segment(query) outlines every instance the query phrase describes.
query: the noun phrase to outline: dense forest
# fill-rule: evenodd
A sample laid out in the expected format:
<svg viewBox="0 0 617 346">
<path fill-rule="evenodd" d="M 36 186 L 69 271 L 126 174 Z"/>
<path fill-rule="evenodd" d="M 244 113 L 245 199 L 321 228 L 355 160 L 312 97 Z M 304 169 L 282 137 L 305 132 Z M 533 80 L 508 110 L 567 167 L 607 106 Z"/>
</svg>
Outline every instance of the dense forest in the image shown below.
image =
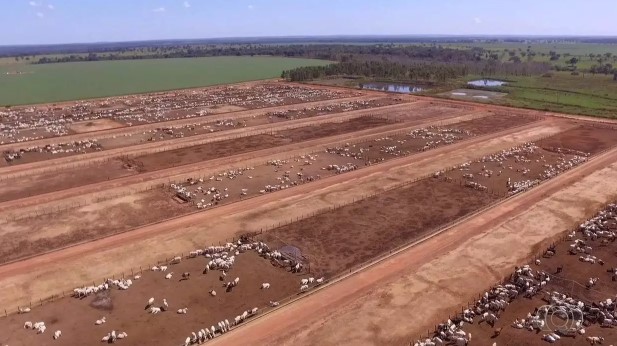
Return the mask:
<svg viewBox="0 0 617 346">
<path fill-rule="evenodd" d="M 390 60 L 383 57 L 370 59 L 355 61 L 348 61 L 324 66 L 302 67 L 283 72 L 281 77 L 293 81 L 305 81 L 334 76 L 363 77 L 404 81 L 402 80 L 434 82 L 444 82 L 450 79 L 462 77 L 471 74 L 484 75 L 482 76 L 503 75 L 522 76 L 537 75 L 548 72 L 551 67 L 546 63 L 529 62 L 521 63 L 502 62 L 495 60 L 479 60 L 475 59 L 467 61 L 449 62 L 437 62 L 427 59 L 404 60 L 396 59 Z"/>
<path fill-rule="evenodd" d="M 281 77 L 293 81 L 302 81 L 338 75 L 353 76 L 362 76 L 401 80 L 400 79 L 445 81 L 450 78 L 455 78 L 463 76 L 467 74 L 467 68 L 465 65 L 451 64 L 431 64 L 423 63 L 403 64 L 384 61 L 368 61 L 364 62 L 345 62 L 323 66 L 302 67 L 292 70 L 283 72 Z"/>
</svg>

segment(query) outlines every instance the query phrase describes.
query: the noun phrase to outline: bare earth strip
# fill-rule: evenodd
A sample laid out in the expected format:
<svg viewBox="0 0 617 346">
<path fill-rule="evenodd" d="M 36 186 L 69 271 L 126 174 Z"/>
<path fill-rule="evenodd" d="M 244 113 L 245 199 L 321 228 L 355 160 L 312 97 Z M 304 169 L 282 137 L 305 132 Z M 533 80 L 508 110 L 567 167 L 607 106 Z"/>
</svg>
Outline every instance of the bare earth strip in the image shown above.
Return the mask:
<svg viewBox="0 0 617 346">
<path fill-rule="evenodd" d="M 344 203 L 368 194 L 381 192 L 400 183 L 426 175 L 445 167 L 563 131 L 571 125 L 562 122 L 542 121 L 520 128 L 480 137 L 432 151 L 394 160 L 352 172 L 328 178 L 309 184 L 164 222 L 121 234 L 0 267 L 0 289 L 3 293 L 0 299 L 0 307 L 14 308 L 16 304 L 23 304 L 66 290 L 128 270 L 154 263 L 158 260 L 177 255 L 195 248 L 229 239 L 246 230 L 269 226 L 338 204 Z M 120 266 L 111 267 L 107 264 L 111 257 Z"/>
<path fill-rule="evenodd" d="M 443 118 L 433 121 L 423 121 L 400 123 L 334 136 L 321 138 L 245 153 L 177 167 L 154 171 L 87 185 L 81 186 L 0 203 L 0 212 L 12 210 L 18 210 L 17 214 L 11 216 L 32 212 L 28 207 L 36 206 L 42 210 L 46 208 L 57 208 L 56 204 L 52 205 L 48 204 L 63 199 L 62 205 L 74 203 L 80 204 L 100 198 L 104 196 L 121 195 L 130 184 L 135 191 L 144 190 L 151 186 L 172 181 L 178 181 L 197 175 L 207 175 L 211 173 L 217 173 L 228 168 L 238 167 L 236 165 L 248 166 L 263 163 L 268 159 L 287 158 L 294 156 L 322 150 L 327 146 L 338 145 L 350 141 L 363 141 L 378 135 L 384 136 L 423 127 L 434 125 L 445 125 L 485 116 L 487 113 L 471 113 L 462 116 L 450 118 Z M 0 181 L 0 188 L 13 189 L 15 179 L 11 180 Z M 20 182 L 25 181 L 26 177 L 19 177 Z M 33 176 L 35 182 L 37 176 Z"/>
<path fill-rule="evenodd" d="M 216 340 L 212 344 L 227 344 L 372 345 L 407 345 L 411 340 L 424 335 L 446 316 L 460 309 L 461 305 L 477 298 L 477 294 L 510 273 L 514 266 L 525 262 L 532 253 L 546 246 L 563 232 L 590 216 L 599 208 L 616 197 L 617 183 L 617 149 L 613 149 L 585 164 L 561 175 L 528 192 L 507 200 L 496 207 L 469 219 L 438 235 L 345 279 Z"/>
</svg>

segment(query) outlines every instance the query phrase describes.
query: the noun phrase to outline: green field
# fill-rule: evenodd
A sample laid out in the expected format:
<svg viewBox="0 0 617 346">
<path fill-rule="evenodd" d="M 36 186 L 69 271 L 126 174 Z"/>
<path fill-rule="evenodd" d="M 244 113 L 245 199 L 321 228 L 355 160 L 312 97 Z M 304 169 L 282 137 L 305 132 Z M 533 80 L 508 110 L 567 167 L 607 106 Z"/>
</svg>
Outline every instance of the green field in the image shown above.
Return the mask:
<svg viewBox="0 0 617 346">
<path fill-rule="evenodd" d="M 475 43 L 464 44 L 456 43 L 445 43 L 440 45 L 444 47 L 460 49 L 470 49 L 474 47 L 482 48 L 499 54 L 502 61 L 508 61 L 510 57 L 505 51 L 515 51 L 517 56 L 523 61 L 528 61 L 528 57 L 521 54 L 526 53 L 528 49 L 537 54 L 530 60 L 537 62 L 546 62 L 552 65 L 559 65 L 563 67 L 569 65 L 568 60 L 573 57 L 577 57 L 579 61 L 576 65 L 579 70 L 584 69 L 588 69 L 593 65 L 597 65 L 601 63 L 597 60 L 602 58 L 603 63 L 610 63 L 617 66 L 617 44 L 611 44 L 581 43 L 580 42 L 564 43 L 509 43 L 505 42 L 493 43 L 486 43 L 479 42 Z M 548 54 L 552 51 L 561 56 L 558 60 L 551 61 Z M 604 57 L 605 53 L 611 53 L 610 58 Z M 593 58 L 588 55 L 593 54 Z"/>
<path fill-rule="evenodd" d="M 575 114 L 612 118 L 617 118 L 617 82 L 613 80 L 613 76 L 584 74 L 575 75 L 565 72 L 552 72 L 550 77 L 533 76 L 527 77 L 490 77 L 496 79 L 507 80 L 509 85 L 498 88 L 488 88 L 487 90 L 503 92 L 509 94 L 503 98 L 492 100 L 493 103 L 516 107 Z M 449 89 L 465 87 L 468 80 L 477 79 L 481 77 L 468 76 L 463 80 L 449 85 Z M 434 91 L 441 92 L 442 88 Z"/>
<path fill-rule="evenodd" d="M 209 57 L 201 58 L 83 62 L 36 65 L 22 64 L 0 64 L 0 106 L 43 103 L 138 93 L 223 84 L 280 77 L 281 71 L 301 66 L 329 64 L 331 62 L 320 60 L 273 57 Z"/>
</svg>

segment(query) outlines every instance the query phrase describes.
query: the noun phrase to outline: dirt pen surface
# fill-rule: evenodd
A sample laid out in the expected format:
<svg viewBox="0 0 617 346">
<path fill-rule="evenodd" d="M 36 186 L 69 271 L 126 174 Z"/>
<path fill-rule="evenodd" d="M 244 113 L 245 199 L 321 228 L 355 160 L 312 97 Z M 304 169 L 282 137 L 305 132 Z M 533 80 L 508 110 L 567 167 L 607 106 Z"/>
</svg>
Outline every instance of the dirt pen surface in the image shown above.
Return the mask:
<svg viewBox="0 0 617 346">
<path fill-rule="evenodd" d="M 279 131 L 270 135 L 264 134 L 208 143 L 196 146 L 140 156 L 131 159 L 132 163 L 142 171 L 147 171 L 172 167 L 244 153 L 257 150 L 271 148 L 292 143 L 368 129 L 394 123 L 384 118 L 372 117 L 361 117 L 338 123 L 327 123 L 319 125 Z"/>
<path fill-rule="evenodd" d="M 616 208 L 614 206 L 607 211 L 613 213 L 598 221 L 606 224 L 595 222 L 598 232 L 608 232 L 604 235 L 581 228 L 572 233 L 564 240 L 558 241 L 541 255 L 538 262 L 528 263 L 535 278 L 533 284 L 540 285 L 539 278 L 548 275 L 549 279 L 534 295 L 521 292 L 518 296 L 506 298 L 509 304 L 496 312 L 499 317 L 495 323 L 483 321 L 480 316 L 473 317 L 474 323 L 465 323 L 463 330 L 473 335 L 472 341 L 488 345 L 494 342 L 503 346 L 544 345 L 550 342 L 542 339 L 548 336 L 561 338 L 555 342 L 560 345 L 580 345 L 591 344 L 587 337 L 603 337 L 604 341 L 597 344 L 609 345 L 617 342 L 617 325 L 613 316 L 601 317 L 607 310 L 611 313 L 617 310 L 615 303 L 606 304 L 607 298 L 614 302 L 617 273 L 617 259 L 615 255 L 617 244 L 615 236 L 609 234 L 617 231 L 617 223 L 614 218 Z M 531 320 L 528 314 L 535 314 L 543 322 L 541 327 L 528 330 L 526 326 Z M 569 307 L 558 302 L 564 301 L 564 296 L 582 303 L 586 306 Z M 517 276 L 514 271 L 508 281 L 511 285 L 516 281 Z M 538 308 L 552 306 L 548 313 L 538 312 Z M 489 301 L 493 299 L 493 294 L 489 293 Z M 531 278 L 527 275 L 520 275 L 524 278 Z M 592 285 L 590 281 L 597 279 Z M 584 242 L 577 245 L 577 241 Z"/>
<path fill-rule="evenodd" d="M 261 165 L 246 167 L 242 166 L 207 176 L 196 176 L 186 181 L 176 182 L 162 190 L 133 193 L 107 201 L 96 201 L 87 208 L 83 207 L 61 211 L 53 211 L 50 215 L 14 219 L 10 216 L 5 224 L 9 234 L 0 254 L 4 261 L 30 255 L 87 240 L 113 234 L 154 222 L 162 221 L 169 217 L 184 215 L 196 209 L 207 209 L 267 193 L 271 193 L 350 171 L 372 164 L 419 152 L 437 148 L 470 137 L 473 133 L 458 130 L 458 126 L 483 133 L 484 123 L 499 122 L 513 127 L 530 120 L 522 117 L 495 116 L 496 120 L 480 118 L 447 127 L 420 129 L 387 138 L 378 137 L 374 140 L 355 144 L 346 144 L 339 147 L 327 148 L 325 152 L 317 152 L 284 160 L 271 160 Z M 113 166 L 117 173 L 135 174 L 144 169 L 136 160 L 129 160 L 122 165 Z M 105 180 L 105 173 L 110 171 L 113 161 L 95 168 L 87 169 L 91 174 L 91 180 Z M 55 181 L 65 186 L 79 187 L 80 179 L 67 179 L 47 181 L 45 190 L 61 189 L 50 182 Z M 21 192 L 33 193 L 41 181 L 33 180 L 30 189 Z M 10 194 L 0 195 L 6 198 L 13 197 L 21 191 L 14 191 Z M 244 144 L 242 141 L 229 141 L 230 145 Z M 293 129 L 300 135 L 306 135 L 299 129 Z M 227 147 L 219 146 L 223 150 L 234 150 Z M 25 243 L 25 239 L 32 239 L 32 243 Z M 39 230 L 45 224 L 45 233 Z M 86 225 L 80 220 L 90 220 Z M 108 215 L 117 215 L 111 219 Z M 365 118 L 371 120 L 380 118 Z"/>
<path fill-rule="evenodd" d="M 265 115 L 270 123 L 289 120 L 293 120 L 318 116 L 336 113 L 342 113 L 357 110 L 388 106 L 408 102 L 410 100 L 393 97 L 388 97 L 386 98 L 378 98 L 369 100 L 351 101 L 344 101 L 334 105 L 294 108 L 283 111 L 268 112 Z"/>
<path fill-rule="evenodd" d="M 213 270 L 206 274 L 202 273 L 209 259 L 202 257 L 187 259 L 176 265 L 170 265 L 166 272 L 152 271 L 147 268 L 142 272 L 127 273 L 126 279 L 133 279 L 133 285 L 127 290 L 114 289 L 79 299 L 68 297 L 38 306 L 33 303 L 32 312 L 0 319 L 0 344 L 16 346 L 45 345 L 101 345 L 101 338 L 114 330 L 118 333 L 127 332 L 128 338 L 116 342 L 122 345 L 182 345 L 186 337 L 202 328 L 209 328 L 226 319 L 233 324 L 235 316 L 257 307 L 260 313 L 270 307 L 270 303 L 299 294 L 300 279 L 310 276 L 306 272 L 292 273 L 287 269 L 273 265 L 270 261 L 260 257 L 253 250 L 239 255 L 224 281 L 220 280 L 220 271 Z M 154 306 L 161 307 L 165 298 L 170 310 L 151 315 L 145 308 L 150 297 L 156 298 Z M 33 330 L 24 328 L 25 321 L 44 321 L 48 330 L 43 334 L 38 334 Z M 222 284 L 240 277 L 240 283 L 227 293 Z M 62 337 L 58 340 L 53 340 L 52 335 L 57 330 L 62 330 Z M 183 272 L 190 272 L 190 280 L 181 280 Z M 178 314 L 176 310 L 188 307 L 187 314 Z M 263 282 L 270 283 L 270 289 L 260 289 Z M 103 317 L 107 318 L 105 324 L 95 325 Z M 172 272 L 172 279 L 166 280 L 165 275 Z M 212 289 L 217 293 L 213 298 L 209 293 Z M 134 275 L 142 275 L 137 281 Z"/>
<path fill-rule="evenodd" d="M 391 96 L 369 92 L 271 82 L 245 84 L 28 107 L 17 107 L 1 111 L 0 142 L 17 144 L 4 145 L 1 171 L 14 177 L 0 177 L 0 259 L 6 302 L 55 294 L 54 287 L 68 288 L 67 282 L 95 279 L 100 273 L 123 272 L 134 281 L 128 290 L 111 289 L 80 299 L 67 297 L 33 305 L 31 312 L 0 318 L 0 345 L 97 344 L 112 330 L 129 334 L 120 344 L 183 344 L 187 336 L 256 307 L 261 310 L 300 293 L 300 279 L 310 277 L 331 279 L 516 193 L 541 197 L 528 189 L 581 164 L 589 171 L 602 169 L 613 155 L 593 156 L 617 144 L 616 130 L 532 112 L 514 111 L 501 107 L 419 97 Z M 209 245 L 195 242 L 219 242 L 268 226 L 257 238 L 274 248 L 297 247 L 306 266 L 301 274 L 289 271 L 291 263 L 259 256 L 253 251 L 224 254 L 238 258 L 224 280 L 216 270 L 203 274 L 208 258 L 185 259 L 162 273 L 145 269 L 140 278 L 127 271 L 141 259 L 152 260 L 156 254 L 186 251 Z M 603 258 L 604 265 L 579 262 L 579 255 L 564 255 L 570 244 L 557 246 L 557 254 L 533 268 L 554 271 L 554 260 L 564 264 L 563 278 L 555 273 L 546 289 L 567 291 L 578 299 L 597 302 L 616 292 L 605 269 L 616 267 L 613 244 L 590 241 L 596 260 Z M 381 335 L 373 340 L 402 340 L 419 321 L 408 314 L 410 325 L 382 327 L 380 306 L 363 315 L 375 319 L 368 324 L 357 318 L 365 334 Z M 447 231 L 433 239 L 445 239 L 448 245 L 412 248 L 416 260 L 431 258 L 429 252 L 456 252 L 465 233 Z M 420 308 L 434 319 L 428 302 L 419 302 L 416 294 L 384 296 L 382 303 L 400 305 L 385 314 Z M 434 290 L 428 277 L 416 283 L 458 305 L 449 283 L 459 274 L 440 273 Z M 541 335 L 507 327 L 497 339 L 498 344 L 536 344 Z M 504 326 L 527 315 L 543 297 L 537 296 L 505 310 L 500 318 Z M 478 345 L 492 344 L 492 329 L 484 323 L 469 326 Z M 491 208 L 469 219 L 478 224 L 501 225 L 499 218 L 518 211 L 492 215 Z M 151 296 L 159 307 L 166 298 L 170 311 L 150 315 L 143 307 Z M 480 247 L 460 250 L 454 261 L 464 261 L 491 247 Z M 44 335 L 23 327 L 25 321 L 44 321 L 48 328 Z M 577 169 L 558 185 L 545 183 L 557 191 L 576 183 Z M 326 344 L 327 323 L 319 325 L 313 344 Z M 615 333 L 589 325 L 587 335 L 598 334 L 615 341 Z M 226 293 L 222 284 L 239 276 L 239 286 Z M 421 180 L 391 189 L 408 174 Z M 482 273 L 495 277 L 492 267 L 479 260 Z M 593 277 L 600 280 L 592 289 L 578 288 Z M 529 253 L 521 239 L 513 253 Z M 485 284 L 468 284 L 467 293 L 481 289 Z M 578 210 L 555 209 L 554 213 L 571 215 Z M 71 137 L 40 140 L 28 147 L 28 140 L 63 136 Z M 62 330 L 61 340 L 52 340 L 54 330 Z M 71 245 L 75 246 L 44 256 L 39 255 Z M 93 322 L 105 316 L 108 322 L 99 326 Z M 270 130 L 257 136 L 254 126 Z M 180 280 L 183 272 L 191 272 L 190 280 Z M 81 256 L 105 260 L 83 262 Z M 415 270 L 413 264 L 391 262 Z M 480 238 L 491 234 L 473 229 Z M 346 279 L 327 288 L 343 287 Z M 271 289 L 261 289 L 262 283 L 270 283 Z M 46 159 L 80 154 L 74 158 Z M 541 139 L 540 134 L 556 134 L 551 137 Z M 511 227 L 522 232 L 530 227 Z M 28 261 L 9 262 L 32 256 Z M 535 234 L 535 245 L 543 235 Z M 187 315 L 176 310 L 187 307 Z M 205 210 L 228 203 L 233 205 Z"/>
<path fill-rule="evenodd" d="M 538 142 L 540 147 L 550 150 L 553 148 L 563 148 L 590 154 L 592 155 L 617 145 L 617 130 L 613 128 L 602 127 L 601 125 L 597 127 L 587 126 L 581 126 L 577 128 L 569 130 Z"/>
<path fill-rule="evenodd" d="M 514 194 L 522 192 L 569 169 L 577 166 L 587 161 L 587 156 L 554 152 L 545 150 L 532 143 L 528 143 L 491 155 L 487 155 L 474 161 L 455 166 L 451 169 L 445 171 L 437 172 L 436 176 L 444 175 L 447 179 L 471 189 L 486 190 L 501 195 Z M 555 150 L 565 151 L 559 147 Z"/>
<path fill-rule="evenodd" d="M 476 136 L 502 131 L 512 127 L 519 126 L 535 121 L 535 119 L 528 117 L 496 115 L 479 117 L 468 121 L 458 122 L 450 125 L 436 126 L 412 130 L 377 138 L 361 143 L 346 143 L 340 146 L 328 148 L 327 152 L 333 154 L 364 161 L 369 164 L 381 162 L 392 158 L 411 154 L 436 148 Z"/>
<path fill-rule="evenodd" d="M 236 111 L 240 109 L 253 109 L 299 103 L 357 96 L 365 94 L 357 91 L 345 90 L 332 90 L 279 83 L 257 82 L 227 86 L 182 90 L 167 92 L 124 96 L 93 100 L 88 100 L 48 105 L 25 106 L 13 107 L 8 110 L 0 111 L 0 119 L 4 127 L 0 135 L 0 143 L 11 143 L 66 135 L 71 133 L 71 123 L 96 124 L 97 120 L 106 119 L 128 126 L 220 113 L 222 111 Z M 77 126 L 78 131 L 85 126 Z"/>
<path fill-rule="evenodd" d="M 13 146 L 11 150 L 5 150 L 4 154 L 5 160 L 0 162 L 0 166 L 21 164 L 46 160 L 98 151 L 120 148 L 147 143 L 158 142 L 241 128 L 270 124 L 337 113 L 342 113 L 394 105 L 410 102 L 412 99 L 390 98 L 379 98 L 371 99 L 365 98 L 357 100 L 334 102 L 330 100 L 324 104 L 301 108 L 291 108 L 283 111 L 263 112 L 254 111 L 252 115 L 241 113 L 231 113 L 228 118 L 221 117 L 217 120 L 202 117 L 199 121 L 174 125 L 168 123 L 164 126 L 112 135 L 105 132 L 92 134 L 91 138 L 46 145 L 34 145 L 24 142 L 22 147 Z M 124 126 L 110 119 L 100 119 L 71 124 L 72 133 L 84 133 L 116 128 Z M 233 112 L 239 110 L 227 110 Z"/>
<path fill-rule="evenodd" d="M 289 245 L 299 248 L 309 260 L 312 271 L 319 276 L 332 276 L 431 232 L 435 229 L 476 210 L 497 200 L 496 196 L 483 192 L 471 190 L 453 184 L 431 179 L 425 179 L 406 187 L 397 189 L 290 224 L 265 232 L 260 238 L 266 242 L 278 246 Z"/>
<path fill-rule="evenodd" d="M 211 176 L 195 177 L 184 182 L 177 182 L 167 188 L 129 194 L 79 207 L 60 211 L 51 210 L 50 215 L 5 220 L 5 233 L 0 232 L 0 240 L 7 239 L 0 247 L 0 261 L 7 261 L 91 239 L 113 234 L 171 217 L 186 214 L 195 209 L 209 208 L 235 202 L 266 193 L 271 193 L 361 168 L 373 162 L 381 162 L 401 156 L 383 144 L 379 151 L 367 157 L 348 155 L 355 150 L 367 152 L 383 142 L 382 138 L 376 140 L 347 146 L 351 151 L 339 151 L 329 148 L 325 151 L 291 158 L 287 160 L 270 160 L 261 165 L 227 170 Z M 25 179 L 21 181 L 22 189 L 11 190 L 15 180 L 3 182 L 7 188 L 6 193 L 0 194 L 0 198 L 8 200 L 28 194 L 43 193 L 103 180 L 112 175 L 122 176 L 134 174 L 143 169 L 139 162 L 129 160 L 123 164 L 113 161 L 84 169 L 88 174 L 81 178 L 54 173 L 38 176 L 29 177 L 29 188 L 23 188 L 26 183 Z M 415 147 L 406 154 L 414 153 L 431 143 L 427 150 L 452 143 L 465 137 L 453 137 L 451 128 L 429 130 L 418 130 L 401 136 L 402 140 Z M 238 141 L 228 141 L 229 145 L 244 144 Z M 234 147 L 230 148 L 220 145 L 220 149 L 233 151 Z M 301 136 L 306 133 L 293 130 Z M 481 122 L 481 118 L 472 122 Z"/>
<path fill-rule="evenodd" d="M 96 120 L 79 122 L 72 123 L 69 127 L 70 131 L 77 133 L 83 133 L 103 130 L 116 128 L 124 126 L 123 124 L 114 121 L 110 119 L 100 119 Z"/>
<path fill-rule="evenodd" d="M 0 180 L 0 202 L 9 201 L 18 199 L 71 188 L 138 174 L 138 171 L 129 167 L 119 160 L 110 160 L 110 161 L 70 170 L 62 170 L 54 171 L 52 167 L 48 172 L 20 177 Z"/>
<path fill-rule="evenodd" d="M 9 261 L 49 251 L 65 246 L 125 231 L 149 223 L 162 220 L 189 212 L 189 205 L 177 203 L 162 192 L 157 190 L 152 190 L 119 197 L 96 203 L 26 219 L 6 220 L 0 224 L 0 264 Z"/>
</svg>

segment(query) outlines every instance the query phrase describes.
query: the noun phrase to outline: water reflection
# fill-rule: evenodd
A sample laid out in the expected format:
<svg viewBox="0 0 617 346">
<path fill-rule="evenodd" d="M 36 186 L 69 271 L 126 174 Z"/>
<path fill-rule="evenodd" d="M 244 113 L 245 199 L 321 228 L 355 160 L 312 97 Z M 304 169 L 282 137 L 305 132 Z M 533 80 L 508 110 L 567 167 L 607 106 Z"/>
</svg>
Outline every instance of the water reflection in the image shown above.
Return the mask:
<svg viewBox="0 0 617 346">
<path fill-rule="evenodd" d="M 486 79 L 483 79 L 479 80 L 470 81 L 466 84 L 479 87 L 497 87 L 502 86 L 507 84 L 507 83 L 503 81 Z"/>
<path fill-rule="evenodd" d="M 424 90 L 424 88 L 415 86 L 398 84 L 376 83 L 369 83 L 365 84 L 360 84 L 361 89 L 381 91 L 391 92 L 398 93 L 415 93 L 420 92 Z"/>
</svg>

